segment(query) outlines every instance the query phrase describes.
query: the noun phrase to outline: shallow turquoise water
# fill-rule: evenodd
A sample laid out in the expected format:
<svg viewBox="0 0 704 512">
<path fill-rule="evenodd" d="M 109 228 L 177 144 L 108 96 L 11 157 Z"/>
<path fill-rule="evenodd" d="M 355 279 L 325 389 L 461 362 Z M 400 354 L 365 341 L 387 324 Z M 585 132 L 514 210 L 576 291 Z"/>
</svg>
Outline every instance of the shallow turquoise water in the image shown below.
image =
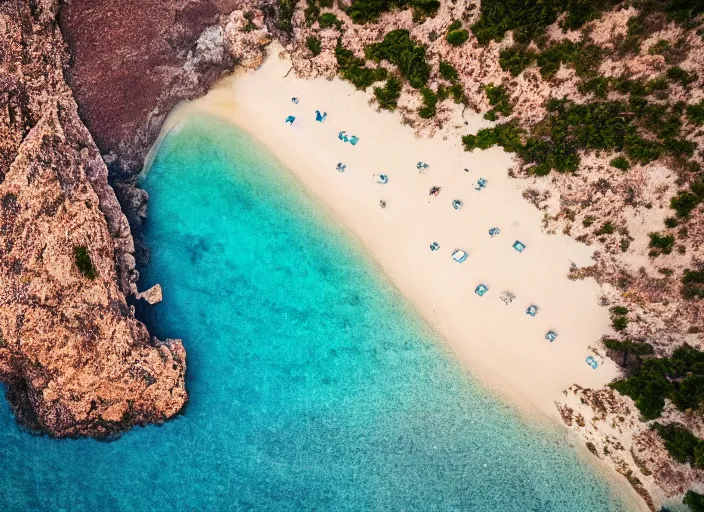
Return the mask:
<svg viewBox="0 0 704 512">
<path fill-rule="evenodd" d="M 442 344 L 416 316 L 363 252 L 338 228 L 322 219 L 317 206 L 271 157 L 240 132 L 210 120 L 195 118 L 166 140 L 144 184 L 151 196 L 146 235 L 153 254 L 150 265 L 142 273 L 142 288 L 159 281 L 165 288 L 165 301 L 151 310 L 148 319 L 160 337 L 183 337 L 188 351 L 190 401 L 183 415 L 162 427 L 137 428 L 113 443 L 80 440 L 55 441 L 27 434 L 17 427 L 4 401 L 0 407 L 0 450 L 2 465 L 0 511 L 167 511 L 304 510 L 333 511 L 356 510 L 600 512 L 627 510 L 601 481 L 566 444 L 562 431 L 526 425 L 512 410 L 474 384 L 469 375 L 444 352 Z"/>
</svg>

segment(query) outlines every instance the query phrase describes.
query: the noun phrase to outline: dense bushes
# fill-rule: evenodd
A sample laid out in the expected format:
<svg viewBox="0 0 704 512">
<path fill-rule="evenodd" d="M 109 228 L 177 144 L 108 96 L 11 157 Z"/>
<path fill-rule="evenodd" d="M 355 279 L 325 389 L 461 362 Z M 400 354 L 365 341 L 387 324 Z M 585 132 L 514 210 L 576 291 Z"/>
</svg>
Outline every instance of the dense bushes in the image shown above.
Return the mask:
<svg viewBox="0 0 704 512">
<path fill-rule="evenodd" d="M 695 468 L 704 469 L 704 441 L 699 439 L 683 426 L 678 424 L 662 425 L 656 422 L 652 427 L 660 436 L 663 440 L 666 448 L 670 455 L 680 463 L 689 464 Z"/>
<path fill-rule="evenodd" d="M 697 125 L 704 125 L 704 99 L 697 104 L 688 105 L 686 108 L 687 116 L 690 122 Z"/>
<path fill-rule="evenodd" d="M 367 68 L 363 59 L 355 57 L 353 52 L 345 48 L 338 42 L 335 53 L 341 76 L 354 84 L 357 89 L 366 89 L 375 82 L 386 79 L 388 73 L 386 69 L 382 68 Z"/>
<path fill-rule="evenodd" d="M 407 30 L 394 30 L 387 33 L 382 42 L 369 45 L 365 48 L 365 53 L 368 58 L 377 62 L 385 60 L 397 66 L 402 76 L 407 79 L 412 87 L 419 89 L 427 84 L 430 74 L 430 65 L 425 61 L 426 53 L 425 47 L 412 40 Z"/>
<path fill-rule="evenodd" d="M 449 30 L 446 36 L 446 41 L 451 45 L 455 47 L 461 46 L 463 44 L 468 40 L 469 34 L 467 30 L 459 28 L 461 29 Z"/>
<path fill-rule="evenodd" d="M 536 60 L 541 76 L 545 79 L 552 79 L 563 64 L 572 66 L 577 76 L 585 78 L 594 77 L 602 59 L 602 51 L 598 46 L 582 42 L 574 43 L 569 40 L 564 40 L 546 48 L 539 52 L 529 51 L 525 45 L 515 45 L 500 52 L 499 63 L 504 71 L 510 72 L 515 77 Z M 603 97 L 608 87 L 608 79 L 602 78 L 583 87 L 590 87 L 599 91 Z"/>
<path fill-rule="evenodd" d="M 420 90 L 423 100 L 423 106 L 419 108 L 418 112 L 421 118 L 428 119 L 434 117 L 436 113 L 436 105 L 438 101 L 438 97 L 430 88 L 424 87 Z"/>
<path fill-rule="evenodd" d="M 647 343 L 635 343 L 629 340 L 622 341 L 611 339 L 606 339 L 602 341 L 606 348 L 618 352 L 627 352 L 639 356 L 650 355 L 654 354 L 654 350 L 653 346 Z"/>
<path fill-rule="evenodd" d="M 306 40 L 306 45 L 308 49 L 312 52 L 313 56 L 318 56 L 321 52 L 321 44 L 318 38 L 314 36 L 309 36 Z"/>
<path fill-rule="evenodd" d="M 649 246 L 651 250 L 649 254 L 652 258 L 661 254 L 670 254 L 674 246 L 675 238 L 673 235 L 667 235 L 663 236 L 658 233 L 650 233 L 649 235 L 650 239 Z"/>
<path fill-rule="evenodd" d="M 458 73 L 456 69 L 449 63 L 441 60 L 439 66 L 439 73 L 442 78 L 448 81 L 453 82 L 458 79 Z"/>
<path fill-rule="evenodd" d="M 522 130 L 515 121 L 500 124 L 492 128 L 484 129 L 479 130 L 476 135 L 465 135 L 462 140 L 466 151 L 470 151 L 474 149 L 487 149 L 493 146 L 498 145 L 510 152 L 518 152 L 523 146 L 521 140 Z"/>
<path fill-rule="evenodd" d="M 682 279 L 682 294 L 685 299 L 704 299 L 704 269 L 697 271 L 686 269 L 684 272 Z"/>
<path fill-rule="evenodd" d="M 380 108 L 392 111 L 397 107 L 397 103 L 401 93 L 402 87 L 402 83 L 397 77 L 390 77 L 387 81 L 384 87 L 374 87 L 374 93 L 380 107 Z"/>
<path fill-rule="evenodd" d="M 434 16 L 439 8 L 441 3 L 437 0 L 354 0 L 346 10 L 347 15 L 351 18 L 354 23 L 361 24 L 376 21 L 381 14 L 395 8 L 412 8 L 414 21 L 419 21 L 428 16 Z"/>
<path fill-rule="evenodd" d="M 512 106 L 507 92 L 503 86 L 495 86 L 492 84 L 488 84 L 483 87 L 490 105 L 494 107 L 484 114 L 484 118 L 488 120 L 495 121 L 498 117 L 498 115 L 507 116 L 512 113 Z"/>
<path fill-rule="evenodd" d="M 684 497 L 683 502 L 685 505 L 689 506 L 692 512 L 704 512 L 704 495 L 699 494 L 693 491 L 689 490 Z"/>
<path fill-rule="evenodd" d="M 323 29 L 329 28 L 334 26 L 339 30 L 342 25 L 341 21 L 337 18 L 335 14 L 327 12 L 329 13 L 324 13 L 320 16 L 318 20 L 320 28 Z"/>
<path fill-rule="evenodd" d="M 90 255 L 86 246 L 78 246 L 74 248 L 74 255 L 75 263 L 80 272 L 86 277 L 91 280 L 94 280 L 97 276 L 97 271 L 92 262 Z"/>
<path fill-rule="evenodd" d="M 534 51 L 526 49 L 522 47 L 514 45 L 514 46 L 501 50 L 500 54 L 499 63 L 503 70 L 509 72 L 514 77 L 518 76 L 521 72 L 532 64 L 536 59 L 537 55 Z"/>
<path fill-rule="evenodd" d="M 277 5 L 275 21 L 275 26 L 279 29 L 290 35 L 293 33 L 292 19 L 296 6 L 296 0 L 277 0 Z"/>
<path fill-rule="evenodd" d="M 619 169 L 623 171 L 627 171 L 630 167 L 630 165 L 628 161 L 625 157 L 621 156 L 615 158 L 610 161 L 610 165 L 615 168 Z"/>
<path fill-rule="evenodd" d="M 704 353 L 687 345 L 677 347 L 670 358 L 647 359 L 637 372 L 629 378 L 611 383 L 610 387 L 623 394 L 630 396 L 635 402 L 642 416 L 647 420 L 655 419 L 661 414 L 665 398 L 669 398 L 679 410 L 697 409 L 704 400 Z"/>
</svg>

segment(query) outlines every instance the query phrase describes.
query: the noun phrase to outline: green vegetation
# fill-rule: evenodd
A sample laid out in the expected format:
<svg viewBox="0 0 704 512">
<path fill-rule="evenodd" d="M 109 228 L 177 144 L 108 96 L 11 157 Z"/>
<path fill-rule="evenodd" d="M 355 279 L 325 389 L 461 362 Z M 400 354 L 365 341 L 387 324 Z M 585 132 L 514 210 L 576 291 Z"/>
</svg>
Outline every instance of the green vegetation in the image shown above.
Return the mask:
<svg viewBox="0 0 704 512">
<path fill-rule="evenodd" d="M 512 106 L 506 90 L 503 86 L 495 86 L 492 84 L 488 84 L 483 87 L 490 104 L 493 108 L 484 114 L 484 118 L 488 120 L 494 121 L 498 118 L 499 114 L 506 117 L 512 113 Z"/>
<path fill-rule="evenodd" d="M 466 151 L 470 151 L 474 149 L 487 149 L 493 146 L 498 145 L 511 152 L 516 152 L 523 147 L 521 140 L 521 135 L 523 131 L 514 120 L 510 122 L 501 124 L 491 128 L 479 130 L 476 135 L 465 135 L 462 140 Z"/>
<path fill-rule="evenodd" d="M 335 53 L 341 76 L 354 84 L 356 88 L 364 90 L 377 81 L 385 80 L 388 73 L 386 69 L 382 68 L 367 68 L 365 65 L 365 60 L 354 56 L 353 52 L 341 46 L 339 41 Z"/>
<path fill-rule="evenodd" d="M 585 227 L 589 227 L 594 223 L 596 219 L 594 216 L 588 215 L 586 216 L 585 216 L 582 222 L 582 225 Z"/>
<path fill-rule="evenodd" d="M 442 78 L 448 81 L 453 82 L 458 79 L 458 73 L 456 69 L 449 63 L 441 60 L 439 66 L 439 73 Z"/>
<path fill-rule="evenodd" d="M 514 45 L 514 46 L 501 50 L 499 62 L 501 67 L 504 71 L 510 72 L 513 77 L 517 76 L 525 69 L 530 66 L 537 57 L 536 53 L 519 46 Z"/>
<path fill-rule="evenodd" d="M 704 495 L 699 494 L 693 491 L 689 490 L 684 497 L 683 502 L 685 505 L 689 506 L 692 512 L 704 512 Z"/>
<path fill-rule="evenodd" d="M 612 322 L 612 326 L 615 330 L 619 332 L 624 330 L 627 328 L 629 320 L 626 316 L 628 312 L 627 308 L 623 306 L 616 306 L 611 308 L 610 309 Z"/>
<path fill-rule="evenodd" d="M 598 230 L 594 231 L 596 236 L 609 235 L 613 234 L 615 231 L 615 227 L 610 221 L 606 221 Z"/>
<path fill-rule="evenodd" d="M 363 24 L 376 21 L 382 13 L 387 12 L 396 7 L 404 9 L 410 7 L 413 11 L 413 21 L 421 21 L 426 17 L 431 17 L 435 15 L 440 6 L 439 0 L 354 0 L 346 10 L 346 14 L 357 24 Z"/>
<path fill-rule="evenodd" d="M 453 30 L 447 33 L 446 37 L 446 41 L 451 45 L 455 47 L 459 47 L 467 41 L 469 37 L 469 32 L 464 29 L 456 29 L 458 30 Z"/>
<path fill-rule="evenodd" d="M 654 350 L 653 346 L 647 343 L 635 343 L 629 340 L 624 341 L 620 341 L 612 339 L 605 339 L 603 342 L 604 346 L 608 349 L 619 352 L 627 352 L 639 356 L 650 355 L 654 354 Z"/>
<path fill-rule="evenodd" d="M 426 50 L 424 46 L 417 43 L 411 39 L 408 31 L 400 29 L 388 32 L 382 42 L 368 45 L 365 49 L 365 53 L 368 58 L 378 63 L 385 60 L 397 66 L 402 76 L 407 79 L 412 87 L 419 89 L 425 86 L 430 76 L 430 67 L 426 60 Z"/>
<path fill-rule="evenodd" d="M 244 27 L 244 31 L 246 32 L 250 32 L 257 29 L 257 25 L 253 23 L 254 17 L 254 13 L 250 11 L 248 11 L 243 14 L 243 16 L 246 21 L 246 23 Z"/>
<path fill-rule="evenodd" d="M 696 468 L 704 469 L 704 440 L 700 440 L 682 425 L 678 424 L 663 425 L 658 423 L 654 423 L 651 428 L 657 432 L 663 440 L 668 453 L 676 460 L 681 463 L 690 465 Z"/>
<path fill-rule="evenodd" d="M 335 14 L 327 12 L 329 13 L 324 13 L 318 18 L 318 22 L 321 29 L 329 28 L 334 26 L 339 30 L 342 26 L 342 22 L 337 18 Z"/>
<path fill-rule="evenodd" d="M 640 368 L 629 378 L 614 382 L 609 386 L 619 392 L 632 398 L 645 420 L 651 420 L 659 417 L 664 406 L 664 399 L 669 398 L 679 410 L 684 411 L 688 409 L 696 410 L 704 400 L 704 353 L 686 344 L 677 348 L 669 358 L 655 358 L 645 360 Z"/>
<path fill-rule="evenodd" d="M 681 292 L 684 298 L 689 299 L 704 299 L 704 269 L 697 271 L 686 269 L 683 274 L 682 281 L 683 286 Z"/>
<path fill-rule="evenodd" d="M 295 11 L 297 0 L 277 0 L 276 3 L 277 7 L 276 11 L 275 24 L 277 28 L 290 35 L 293 33 L 292 17 Z"/>
<path fill-rule="evenodd" d="M 687 105 L 686 110 L 688 120 L 692 123 L 696 125 L 704 125 L 704 99 L 697 104 Z"/>
<path fill-rule="evenodd" d="M 423 106 L 419 108 L 418 112 L 421 118 L 428 119 L 434 117 L 436 114 L 436 105 L 438 101 L 438 96 L 430 89 L 424 86 L 420 91 L 423 98 Z"/>
<path fill-rule="evenodd" d="M 374 87 L 374 94 L 379 104 L 380 108 L 392 111 L 396 109 L 398 100 L 400 96 L 402 88 L 402 82 L 396 77 L 390 77 L 387 81 L 384 87 Z"/>
<path fill-rule="evenodd" d="M 670 51 L 671 46 L 668 40 L 660 39 L 648 49 L 648 53 L 652 55 L 663 55 Z"/>
<path fill-rule="evenodd" d="M 507 31 L 514 30 L 514 39 L 521 44 L 527 44 L 534 38 L 542 34 L 547 26 L 555 22 L 561 12 L 568 12 L 564 21 L 564 27 L 570 29 L 578 29 L 585 23 L 595 18 L 604 10 L 617 3 L 619 0 L 544 0 L 537 2 L 529 0 L 481 0 L 481 17 L 471 28 L 481 45 L 487 44 L 490 40 L 501 41 Z"/>
<path fill-rule="evenodd" d="M 630 165 L 628 161 L 625 157 L 621 156 L 615 158 L 610 161 L 610 165 L 615 168 L 619 169 L 623 171 L 627 171 L 630 167 Z"/>
<path fill-rule="evenodd" d="M 666 75 L 668 79 L 679 83 L 685 88 L 696 81 L 698 77 L 697 77 L 696 73 L 689 73 L 681 68 L 677 66 L 673 66 L 667 70 Z"/>
<path fill-rule="evenodd" d="M 306 41 L 306 45 L 308 49 L 312 52 L 313 56 L 318 56 L 321 52 L 321 45 L 320 41 L 317 37 L 313 36 L 309 36 Z"/>
<path fill-rule="evenodd" d="M 673 228 L 677 226 L 678 222 L 676 218 L 673 217 L 669 217 L 664 220 L 665 227 L 669 228 Z"/>
<path fill-rule="evenodd" d="M 653 249 L 649 253 L 653 257 L 657 256 L 661 254 L 670 254 L 674 246 L 675 238 L 673 235 L 667 235 L 663 236 L 658 233 L 649 233 L 650 240 L 649 247 Z"/>
<path fill-rule="evenodd" d="M 74 248 L 74 255 L 75 263 L 80 272 L 86 277 L 91 280 L 94 280 L 97 276 L 97 271 L 92 262 L 90 255 L 86 246 L 78 246 Z"/>
<path fill-rule="evenodd" d="M 625 315 L 629 312 L 628 311 L 627 307 L 623 306 L 615 306 L 609 309 L 612 314 L 619 315 Z"/>
<path fill-rule="evenodd" d="M 598 76 L 578 83 L 578 91 L 582 94 L 586 95 L 590 93 L 596 97 L 604 100 L 608 95 L 611 79 L 607 77 Z"/>
</svg>

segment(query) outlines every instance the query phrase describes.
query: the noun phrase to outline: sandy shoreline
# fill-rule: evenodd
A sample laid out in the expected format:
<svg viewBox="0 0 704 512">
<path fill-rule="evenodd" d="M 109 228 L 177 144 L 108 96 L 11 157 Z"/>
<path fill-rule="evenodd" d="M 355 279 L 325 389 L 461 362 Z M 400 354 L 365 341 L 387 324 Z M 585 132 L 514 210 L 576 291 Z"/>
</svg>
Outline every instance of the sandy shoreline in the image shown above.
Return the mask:
<svg viewBox="0 0 704 512">
<path fill-rule="evenodd" d="M 182 106 L 169 118 L 162 133 L 167 133 L 185 115 L 196 112 L 211 114 L 242 128 L 267 147 L 346 227 L 352 230 L 400 290 L 447 341 L 451 348 L 489 388 L 506 396 L 524 412 L 561 422 L 554 401 L 563 399 L 563 391 L 574 382 L 586 387 L 601 387 L 619 374 L 614 363 L 606 358 L 595 371 L 585 362 L 591 344 L 609 329 L 608 311 L 598 305 L 599 286 L 593 281 L 571 281 L 566 277 L 571 264 L 590 265 L 592 250 L 563 235 L 546 235 L 541 228 L 542 214 L 521 197 L 520 186 L 506 175 L 513 158 L 499 148 L 473 153 L 465 153 L 457 137 L 420 139 L 392 113 L 379 113 L 367 105 L 367 96 L 342 80 L 303 80 L 289 74 L 290 62 L 277 58 L 275 49 L 260 70 L 223 81 L 205 97 Z M 486 123 L 479 115 L 468 113 L 455 124 L 463 123 L 468 134 Z M 340 141 L 337 134 L 342 130 L 361 139 L 356 146 Z M 460 265 L 450 257 L 454 249 L 466 250 L 470 256 Z M 500 292 L 511 291 L 517 298 L 508 306 L 499 299 Z M 534 319 L 524 312 L 531 303 L 541 307 Z M 490 287 L 482 298 L 473 292 L 480 282 Z M 511 248 L 516 239 L 528 246 L 522 254 Z M 373 175 L 388 174 L 389 184 L 379 185 Z M 553 344 L 544 339 L 548 329 L 559 333 Z M 324 124 L 315 121 L 315 110 L 328 113 Z M 417 161 L 427 162 L 430 168 L 422 175 L 416 168 Z M 487 187 L 479 192 L 474 189 L 479 178 L 487 179 Z M 431 185 L 443 187 L 438 197 L 428 195 Z M 464 201 L 461 211 L 452 208 L 454 198 Z M 487 231 L 496 226 L 502 232 L 492 239 Z M 338 161 L 347 165 L 344 174 L 336 171 Z M 290 114 L 297 118 L 292 126 L 283 122 Z M 433 253 L 428 246 L 437 241 L 441 248 Z M 388 204 L 383 210 L 378 203 L 382 199 Z M 293 105 L 292 96 L 301 100 Z"/>
</svg>

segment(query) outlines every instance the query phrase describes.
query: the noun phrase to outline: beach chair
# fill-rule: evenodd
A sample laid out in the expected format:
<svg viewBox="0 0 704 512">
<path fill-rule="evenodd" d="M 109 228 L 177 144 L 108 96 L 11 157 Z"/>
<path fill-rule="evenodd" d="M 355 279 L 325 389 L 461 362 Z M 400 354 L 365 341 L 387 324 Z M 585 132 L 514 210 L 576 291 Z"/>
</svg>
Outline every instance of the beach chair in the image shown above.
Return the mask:
<svg viewBox="0 0 704 512">
<path fill-rule="evenodd" d="M 550 342 L 554 342 L 555 338 L 556 340 L 557 335 L 558 334 L 551 330 L 546 333 L 545 338 L 547 340 Z"/>
<path fill-rule="evenodd" d="M 299 99 L 296 97 L 292 97 L 291 100 L 293 104 L 297 104 L 299 103 Z"/>
<path fill-rule="evenodd" d="M 594 369 L 596 369 L 597 368 L 599 364 L 593 356 L 588 356 L 586 359 L 586 363 Z"/>
<path fill-rule="evenodd" d="M 284 122 L 292 125 L 295 120 L 295 116 L 289 115 Z"/>
<path fill-rule="evenodd" d="M 385 174 L 378 174 L 380 175 L 376 175 L 376 182 L 380 184 L 387 184 L 388 182 L 388 176 Z"/>
<path fill-rule="evenodd" d="M 507 305 L 511 304 L 515 299 L 516 297 L 513 293 L 506 291 L 505 291 L 500 294 L 500 299 Z"/>
<path fill-rule="evenodd" d="M 340 163 L 337 164 L 336 169 L 339 172 L 345 172 L 346 168 L 346 165 L 340 162 Z"/>
<path fill-rule="evenodd" d="M 429 166 L 427 163 L 420 161 L 416 164 L 417 169 L 419 170 L 423 170 L 429 168 Z"/>
<path fill-rule="evenodd" d="M 457 199 L 452 201 L 452 205 L 454 209 L 458 210 L 462 208 L 463 207 L 463 203 L 461 200 Z"/>
<path fill-rule="evenodd" d="M 476 185 L 475 190 L 481 191 L 482 189 L 486 187 L 487 183 L 487 180 L 480 178 L 477 182 L 477 187 Z"/>
<path fill-rule="evenodd" d="M 479 284 L 475 289 L 475 293 L 481 297 L 488 291 L 488 287 L 487 286 L 483 284 Z"/>
<path fill-rule="evenodd" d="M 327 112 L 322 113 L 318 110 L 316 110 L 316 121 L 323 123 L 325 120 L 327 116 Z"/>
<path fill-rule="evenodd" d="M 462 263 L 467 259 L 468 255 L 465 251 L 459 249 L 455 249 L 457 250 L 453 251 L 452 256 L 453 260 L 454 260 L 459 263 Z"/>
<path fill-rule="evenodd" d="M 527 308 L 526 313 L 527 314 L 532 317 L 535 317 L 537 313 L 539 308 L 535 305 L 531 305 Z"/>
<path fill-rule="evenodd" d="M 346 131 L 340 131 L 338 134 L 338 139 L 344 142 L 348 142 L 348 138 L 346 134 Z"/>
<path fill-rule="evenodd" d="M 431 251 L 436 251 L 440 249 L 440 245 L 436 242 L 433 242 L 430 246 Z"/>
<path fill-rule="evenodd" d="M 519 252 L 523 252 L 526 247 L 527 246 L 518 240 L 514 242 L 513 247 L 513 248 Z"/>
<path fill-rule="evenodd" d="M 500 229 L 498 228 L 491 228 L 489 231 L 489 236 L 493 238 L 499 234 L 500 234 Z"/>
<path fill-rule="evenodd" d="M 354 136 L 349 137 L 348 141 L 351 145 L 355 146 L 358 142 L 359 141 L 359 137 L 352 135 Z"/>
</svg>

